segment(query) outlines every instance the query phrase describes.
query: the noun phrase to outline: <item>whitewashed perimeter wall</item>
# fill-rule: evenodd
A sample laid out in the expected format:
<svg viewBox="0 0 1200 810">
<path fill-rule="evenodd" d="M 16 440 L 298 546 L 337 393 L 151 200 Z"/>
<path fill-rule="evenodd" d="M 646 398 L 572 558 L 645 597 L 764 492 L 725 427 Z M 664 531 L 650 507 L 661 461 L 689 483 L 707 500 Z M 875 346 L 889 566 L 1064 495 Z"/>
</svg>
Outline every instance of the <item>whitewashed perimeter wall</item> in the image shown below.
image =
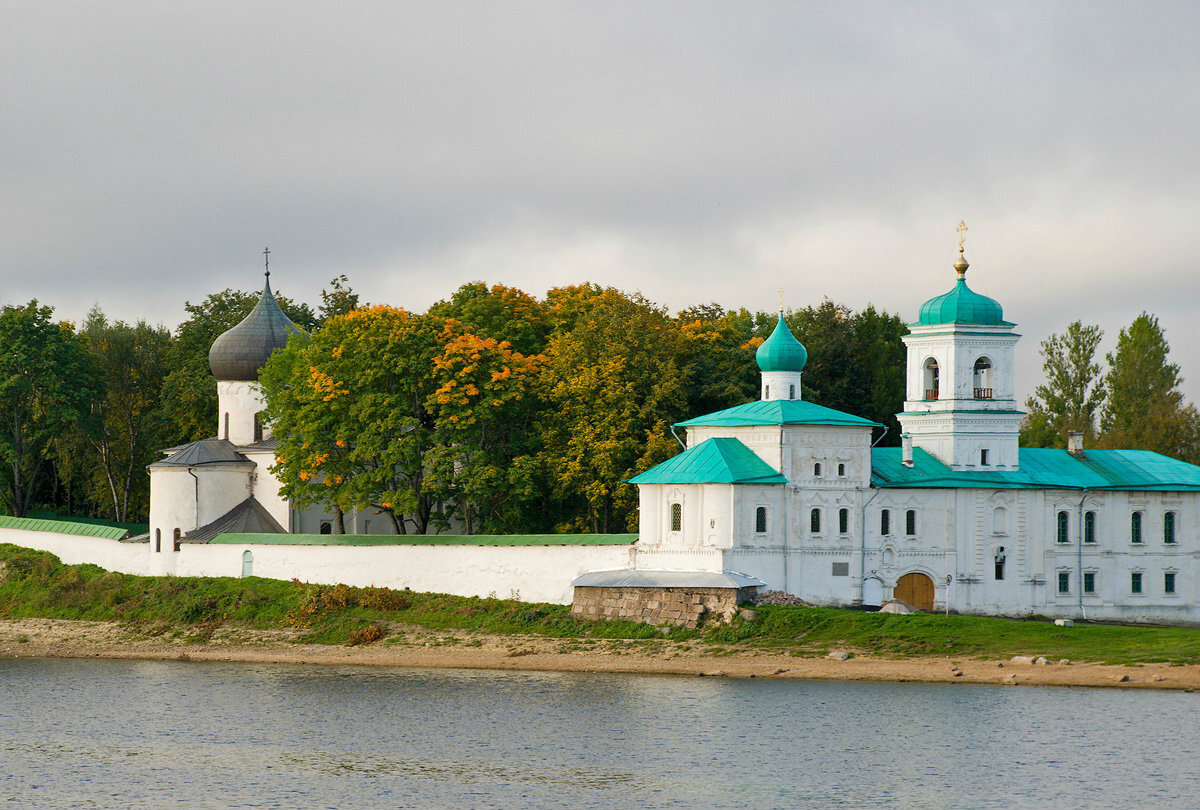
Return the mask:
<svg viewBox="0 0 1200 810">
<path fill-rule="evenodd" d="M 626 545 L 604 546 L 337 546 L 184 544 L 176 557 L 175 574 L 182 576 L 241 576 L 244 551 L 253 554 L 252 573 L 256 576 L 321 584 L 344 584 L 360 587 L 372 586 L 469 596 L 488 596 L 564 604 L 572 602 L 571 581 L 584 572 L 630 567 L 633 546 Z M 2 530 L 0 541 L 53 553 L 68 564 L 89 563 L 127 574 L 149 575 L 161 572 L 159 558 L 172 556 L 165 541 L 163 554 L 153 554 L 144 543 L 130 544 L 99 538 L 20 530 Z"/>
</svg>

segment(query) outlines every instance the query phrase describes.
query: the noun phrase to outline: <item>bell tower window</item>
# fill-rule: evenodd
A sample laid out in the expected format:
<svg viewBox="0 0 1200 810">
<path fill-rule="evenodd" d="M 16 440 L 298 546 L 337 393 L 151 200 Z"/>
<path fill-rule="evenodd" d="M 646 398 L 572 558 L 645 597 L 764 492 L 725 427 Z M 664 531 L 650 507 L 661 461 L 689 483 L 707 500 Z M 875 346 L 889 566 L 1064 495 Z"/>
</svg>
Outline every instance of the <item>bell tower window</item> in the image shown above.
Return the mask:
<svg viewBox="0 0 1200 810">
<path fill-rule="evenodd" d="M 981 357 L 974 363 L 973 374 L 973 390 L 975 399 L 992 399 L 993 394 L 992 371 L 992 363 L 987 357 Z"/>
<path fill-rule="evenodd" d="M 924 365 L 924 400 L 937 400 L 939 397 L 939 367 L 937 361 L 932 358 L 928 358 Z"/>
</svg>

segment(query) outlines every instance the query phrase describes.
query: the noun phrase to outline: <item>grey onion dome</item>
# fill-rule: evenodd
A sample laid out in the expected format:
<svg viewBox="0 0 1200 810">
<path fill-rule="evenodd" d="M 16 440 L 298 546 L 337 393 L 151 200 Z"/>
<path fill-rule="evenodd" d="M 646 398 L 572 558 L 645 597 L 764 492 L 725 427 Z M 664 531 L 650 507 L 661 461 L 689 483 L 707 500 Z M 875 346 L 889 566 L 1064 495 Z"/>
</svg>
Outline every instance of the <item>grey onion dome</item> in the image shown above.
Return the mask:
<svg viewBox="0 0 1200 810">
<path fill-rule="evenodd" d="M 216 379 L 226 381 L 256 381 L 261 368 L 275 349 L 284 347 L 291 332 L 299 329 L 281 310 L 271 291 L 268 278 L 260 299 L 250 314 L 239 323 L 219 336 L 214 342 L 209 353 L 210 367 Z"/>
</svg>

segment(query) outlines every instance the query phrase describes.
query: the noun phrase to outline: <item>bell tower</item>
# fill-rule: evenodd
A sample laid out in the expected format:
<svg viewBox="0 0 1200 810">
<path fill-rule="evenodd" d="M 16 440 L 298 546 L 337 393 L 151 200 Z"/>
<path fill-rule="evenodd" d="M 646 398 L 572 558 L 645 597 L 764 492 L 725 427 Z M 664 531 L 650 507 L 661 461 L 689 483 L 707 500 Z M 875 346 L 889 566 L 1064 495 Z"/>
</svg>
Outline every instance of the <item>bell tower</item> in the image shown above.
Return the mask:
<svg viewBox="0 0 1200 810">
<path fill-rule="evenodd" d="M 910 334 L 902 338 L 907 348 L 906 400 L 903 412 L 897 415 L 904 432 L 910 434 L 914 445 L 929 452 L 957 471 L 1012 471 L 1019 468 L 1018 433 L 1023 414 L 1017 407 L 1014 392 L 1014 349 L 1020 335 L 1013 332 L 1015 324 L 1004 320 L 999 302 L 970 290 L 965 279 L 969 265 L 964 254 L 966 223 L 959 222 L 959 255 L 954 267 L 958 277 L 951 291 L 927 301 L 921 308 L 918 321 L 909 325 Z"/>
</svg>

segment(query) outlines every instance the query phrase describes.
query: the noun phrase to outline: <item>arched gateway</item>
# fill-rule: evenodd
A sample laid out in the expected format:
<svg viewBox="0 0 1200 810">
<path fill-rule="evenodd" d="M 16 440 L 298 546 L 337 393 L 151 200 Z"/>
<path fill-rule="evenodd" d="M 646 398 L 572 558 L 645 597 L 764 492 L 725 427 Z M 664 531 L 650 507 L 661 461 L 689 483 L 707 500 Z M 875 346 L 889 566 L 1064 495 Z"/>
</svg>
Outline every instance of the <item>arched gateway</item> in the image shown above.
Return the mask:
<svg viewBox="0 0 1200 810">
<path fill-rule="evenodd" d="M 907 603 L 920 610 L 932 610 L 934 605 L 934 584 L 931 578 L 921 573 L 909 573 L 899 578 L 894 589 L 893 597 Z"/>
</svg>

